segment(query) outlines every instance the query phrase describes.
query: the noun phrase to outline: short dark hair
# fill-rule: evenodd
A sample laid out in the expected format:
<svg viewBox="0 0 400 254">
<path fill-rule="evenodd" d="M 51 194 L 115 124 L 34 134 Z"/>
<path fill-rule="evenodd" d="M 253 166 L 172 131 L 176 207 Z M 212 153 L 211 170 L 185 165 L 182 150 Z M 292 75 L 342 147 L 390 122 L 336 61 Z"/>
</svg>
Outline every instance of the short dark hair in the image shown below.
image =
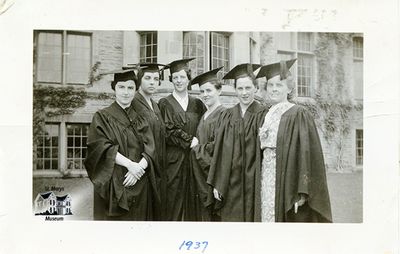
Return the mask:
<svg viewBox="0 0 400 254">
<path fill-rule="evenodd" d="M 135 82 L 137 86 L 137 90 L 140 87 L 141 83 L 141 79 L 143 78 L 144 74 L 147 71 L 140 69 L 139 68 L 136 77 L 137 75 L 137 82 Z M 160 80 L 159 81 L 159 85 L 161 85 L 161 74 L 162 73 L 158 72 Z"/>
<path fill-rule="evenodd" d="M 111 82 L 111 86 L 112 90 L 116 91 L 115 90 L 115 87 L 118 82 L 126 82 L 124 81 L 115 81 L 115 80 Z M 137 90 L 139 86 L 138 87 L 137 80 L 135 79 L 131 79 L 134 81 L 135 85 L 135 90 Z M 126 81 L 128 81 L 127 79 Z"/>
<path fill-rule="evenodd" d="M 186 73 L 187 77 L 190 82 L 192 78 L 191 77 L 191 70 L 189 68 L 185 68 L 183 69 Z M 171 73 L 170 77 L 169 75 L 169 81 L 172 82 L 172 74 L 174 73 Z"/>
<path fill-rule="evenodd" d="M 258 89 L 258 85 L 255 75 L 251 73 L 249 76 L 245 76 L 250 78 L 252 82 L 256 89 L 257 87 Z M 238 79 L 234 79 L 234 88 L 236 88 L 237 80 Z"/>
<path fill-rule="evenodd" d="M 214 86 L 217 90 L 221 90 L 222 88 L 222 82 L 220 81 L 215 80 L 210 82 L 210 83 L 214 85 Z"/>
<path fill-rule="evenodd" d="M 222 89 L 222 82 L 218 80 L 213 80 L 208 82 L 213 85 L 215 88 L 215 89 L 220 90 Z M 201 85 L 198 86 L 201 87 Z"/>
</svg>

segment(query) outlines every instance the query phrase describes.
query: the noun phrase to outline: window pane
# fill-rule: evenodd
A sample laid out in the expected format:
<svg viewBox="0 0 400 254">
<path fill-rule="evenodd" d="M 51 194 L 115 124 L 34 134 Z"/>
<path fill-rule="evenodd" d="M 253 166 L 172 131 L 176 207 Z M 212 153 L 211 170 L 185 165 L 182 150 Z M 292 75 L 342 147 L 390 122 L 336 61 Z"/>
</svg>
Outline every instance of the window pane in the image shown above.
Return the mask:
<svg viewBox="0 0 400 254">
<path fill-rule="evenodd" d="M 151 35 L 151 33 L 149 33 L 145 35 L 146 39 L 146 44 L 148 45 L 152 44 Z"/>
<path fill-rule="evenodd" d="M 152 35 L 152 42 L 153 44 L 157 44 L 157 36 L 158 36 L 157 32 L 153 32 Z"/>
<path fill-rule="evenodd" d="M 140 47 L 140 62 L 153 62 L 157 61 L 157 32 L 146 32 L 140 34 L 141 40 L 140 39 L 141 44 Z"/>
<path fill-rule="evenodd" d="M 78 84 L 85 84 L 88 82 L 91 65 L 91 36 L 87 35 L 67 34 L 67 51 L 65 55 L 66 57 L 66 78 L 67 83 Z"/>
<path fill-rule="evenodd" d="M 83 169 L 83 161 L 86 155 L 86 149 L 87 131 L 89 124 L 67 124 L 67 129 L 74 129 L 74 133 L 70 132 L 67 135 L 68 144 L 67 155 L 67 169 Z"/>
<path fill-rule="evenodd" d="M 357 131 L 356 129 L 356 165 L 362 165 L 363 163 L 363 131 L 362 129 L 358 129 Z"/>
<path fill-rule="evenodd" d="M 146 46 L 146 57 L 152 57 L 151 46 Z"/>
<path fill-rule="evenodd" d="M 54 148 L 52 149 L 52 153 L 51 157 L 53 158 L 57 158 L 58 156 L 58 148 Z"/>
<path fill-rule="evenodd" d="M 152 50 L 153 56 L 157 56 L 157 45 L 153 45 L 153 52 Z"/>
<path fill-rule="evenodd" d="M 39 82 L 48 82 L 61 83 L 62 71 L 62 33 L 56 33 L 40 32 L 38 36 L 37 69 L 37 78 Z"/>
<path fill-rule="evenodd" d="M 68 147 L 72 147 L 73 145 L 73 138 L 72 137 L 68 137 L 67 140 L 67 145 Z M 70 135 L 69 133 L 68 135 Z"/>
<path fill-rule="evenodd" d="M 297 88 L 298 96 L 307 97 L 311 96 L 310 91 L 312 80 L 312 72 L 313 64 L 312 57 L 307 55 L 299 54 L 298 57 L 298 63 L 297 70 L 298 74 L 297 79 Z"/>
<path fill-rule="evenodd" d="M 38 144 L 36 148 L 36 170 L 45 170 L 58 169 L 58 135 L 59 128 L 57 124 L 45 124 L 45 130 L 43 134 L 39 136 L 39 140 Z M 51 160 L 55 162 L 51 164 Z"/>
<path fill-rule="evenodd" d="M 296 34 L 298 35 L 297 45 L 298 49 L 298 50 L 305 51 L 309 51 L 313 50 L 311 48 L 312 43 L 311 38 L 311 33 L 308 33 L 300 32 Z"/>
<path fill-rule="evenodd" d="M 44 160 L 44 169 L 52 169 L 51 165 L 50 160 Z"/>
<path fill-rule="evenodd" d="M 358 58 L 363 58 L 363 37 L 354 37 L 353 40 L 353 57 Z"/>
<path fill-rule="evenodd" d="M 44 168 L 44 164 L 42 159 L 38 159 L 40 160 L 37 160 L 36 167 L 37 170 L 43 170 Z"/>
<path fill-rule="evenodd" d="M 204 37 L 204 32 L 184 32 L 183 35 L 184 40 L 183 47 L 183 57 L 186 58 L 190 58 L 194 57 L 196 59 L 189 63 L 189 66 L 192 72 L 192 76 L 196 76 L 204 72 L 204 59 L 205 55 L 204 48 L 205 50 Z"/>
<path fill-rule="evenodd" d="M 229 70 L 229 36 L 222 33 L 220 33 L 212 32 L 211 41 L 211 68 L 215 68 L 223 66 L 227 67 L 223 69 L 217 74 L 221 77 L 226 74 L 227 70 L 228 68 Z"/>
</svg>

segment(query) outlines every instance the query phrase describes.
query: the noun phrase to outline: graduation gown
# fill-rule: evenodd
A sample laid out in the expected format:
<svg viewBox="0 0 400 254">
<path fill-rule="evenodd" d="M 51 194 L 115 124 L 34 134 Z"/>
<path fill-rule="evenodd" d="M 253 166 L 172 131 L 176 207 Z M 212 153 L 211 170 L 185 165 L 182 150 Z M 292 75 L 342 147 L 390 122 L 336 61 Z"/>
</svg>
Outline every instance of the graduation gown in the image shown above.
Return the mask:
<svg viewBox="0 0 400 254">
<path fill-rule="evenodd" d="M 88 149 L 88 153 L 84 163 L 89 177 L 93 184 L 94 188 L 94 220 L 153 220 L 153 203 L 159 203 L 159 197 L 156 189 L 156 185 L 153 161 L 154 155 L 154 143 L 153 136 L 147 122 L 142 118 L 131 108 L 127 110 L 122 109 L 115 101 L 110 106 L 95 113 L 89 130 L 88 141 L 87 145 Z M 145 174 L 132 186 L 124 188 L 123 183 L 127 169 L 116 164 L 115 159 L 118 152 L 133 161 L 139 162 L 143 156 L 148 163 Z"/>
<path fill-rule="evenodd" d="M 276 177 L 275 216 L 277 222 L 332 222 L 331 210 L 326 178 L 325 165 L 320 141 L 313 117 L 306 109 L 298 105 L 295 105 L 282 115 L 278 130 L 277 138 L 276 163 Z M 302 206 L 298 208 L 298 214 L 294 213 L 294 204 L 299 198 L 298 193 L 307 194 L 308 198 L 307 202 Z"/>
<path fill-rule="evenodd" d="M 227 110 L 221 114 L 220 125 L 216 139 L 213 157 L 207 182 L 219 191 L 222 196 L 222 202 L 216 206 L 222 221 L 237 221 L 248 222 L 261 220 L 260 187 L 261 153 L 258 132 L 267 110 L 255 100 L 248 108 L 243 118 L 241 115 L 241 109 L 239 104 Z"/>
<path fill-rule="evenodd" d="M 160 192 L 161 206 L 159 207 L 154 207 L 154 214 L 155 220 L 164 220 L 166 215 L 166 180 L 165 171 L 166 167 L 165 162 L 166 158 L 165 127 L 159 108 L 156 102 L 154 102 L 151 98 L 152 108 L 149 105 L 143 96 L 143 95 L 137 92 L 132 102 L 132 105 L 134 109 L 142 118 L 146 118 L 147 122 L 148 122 L 154 136 L 155 146 L 155 171 L 156 183 L 159 194 Z"/>
<path fill-rule="evenodd" d="M 211 186 L 207 184 L 207 180 L 214 149 L 214 141 L 219 124 L 219 119 L 221 114 L 225 109 L 222 105 L 217 108 L 205 119 L 202 117 L 199 123 L 196 136 L 199 140 L 199 145 L 192 148 L 191 155 L 191 160 L 192 170 L 196 184 L 197 190 L 196 200 L 198 205 L 199 215 L 199 220 L 204 221 L 209 221 L 214 220 L 213 215 L 213 209 L 214 201 L 213 190 Z"/>
<path fill-rule="evenodd" d="M 191 221 L 196 220 L 196 209 L 193 202 L 194 190 L 193 191 L 194 184 L 191 184 L 192 179 L 190 169 L 189 155 L 191 142 L 196 133 L 197 127 L 201 117 L 206 110 L 205 106 L 199 99 L 189 96 L 187 109 L 185 112 L 176 99 L 171 95 L 164 98 L 160 99 L 159 104 L 160 110 L 166 127 L 167 137 L 167 166 L 166 170 L 167 184 L 167 220 L 179 221 L 183 219 L 187 221 Z"/>
</svg>

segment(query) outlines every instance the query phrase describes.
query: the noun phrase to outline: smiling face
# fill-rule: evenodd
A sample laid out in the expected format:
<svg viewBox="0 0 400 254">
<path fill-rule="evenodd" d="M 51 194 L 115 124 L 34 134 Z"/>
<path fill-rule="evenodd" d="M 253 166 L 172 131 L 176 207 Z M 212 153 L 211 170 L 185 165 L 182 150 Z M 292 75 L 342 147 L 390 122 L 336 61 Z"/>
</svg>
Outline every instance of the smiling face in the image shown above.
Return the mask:
<svg viewBox="0 0 400 254">
<path fill-rule="evenodd" d="M 155 93 L 156 89 L 156 87 L 159 83 L 160 79 L 160 76 L 158 72 L 144 72 L 143 76 L 141 79 L 140 88 L 139 88 L 143 93 L 147 95 L 151 95 Z"/>
<path fill-rule="evenodd" d="M 174 88 L 177 92 L 181 93 L 187 90 L 188 85 L 189 81 L 186 71 L 182 69 L 182 70 L 172 73 L 172 82 L 174 86 Z"/>
<path fill-rule="evenodd" d="M 236 79 L 236 86 L 235 90 L 240 103 L 245 106 L 247 106 L 251 104 L 254 100 L 255 92 L 256 94 L 257 89 L 253 83 L 252 79 L 249 77 L 245 77 L 241 78 Z"/>
<path fill-rule="evenodd" d="M 135 82 L 133 80 L 130 80 L 126 81 L 119 81 L 115 86 L 115 94 L 117 103 L 124 108 L 129 106 L 131 103 L 134 97 L 136 88 Z"/>
<path fill-rule="evenodd" d="M 219 101 L 219 95 L 221 94 L 221 90 L 216 88 L 214 84 L 209 82 L 206 82 L 200 86 L 200 96 L 205 105 L 209 108 Z"/>
<path fill-rule="evenodd" d="M 275 77 L 269 80 L 268 81 L 266 87 L 267 91 L 267 95 L 270 100 L 274 104 L 287 101 L 288 95 L 289 94 L 291 93 L 292 89 L 288 87 L 288 84 L 286 79 L 281 81 L 279 76 L 275 76 Z"/>
</svg>

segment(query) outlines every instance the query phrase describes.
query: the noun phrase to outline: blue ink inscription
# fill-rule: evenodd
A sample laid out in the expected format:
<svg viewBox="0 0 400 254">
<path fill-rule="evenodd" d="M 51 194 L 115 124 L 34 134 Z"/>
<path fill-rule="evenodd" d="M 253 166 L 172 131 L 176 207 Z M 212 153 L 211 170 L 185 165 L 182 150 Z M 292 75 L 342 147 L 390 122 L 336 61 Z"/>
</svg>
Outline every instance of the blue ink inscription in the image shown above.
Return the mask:
<svg viewBox="0 0 400 254">
<path fill-rule="evenodd" d="M 179 248 L 179 250 L 186 250 L 188 251 L 193 250 L 197 250 L 201 248 L 202 247 L 201 253 L 205 253 L 204 252 L 208 246 L 208 241 L 198 242 L 199 241 L 192 242 L 194 241 L 183 241 Z"/>
</svg>

